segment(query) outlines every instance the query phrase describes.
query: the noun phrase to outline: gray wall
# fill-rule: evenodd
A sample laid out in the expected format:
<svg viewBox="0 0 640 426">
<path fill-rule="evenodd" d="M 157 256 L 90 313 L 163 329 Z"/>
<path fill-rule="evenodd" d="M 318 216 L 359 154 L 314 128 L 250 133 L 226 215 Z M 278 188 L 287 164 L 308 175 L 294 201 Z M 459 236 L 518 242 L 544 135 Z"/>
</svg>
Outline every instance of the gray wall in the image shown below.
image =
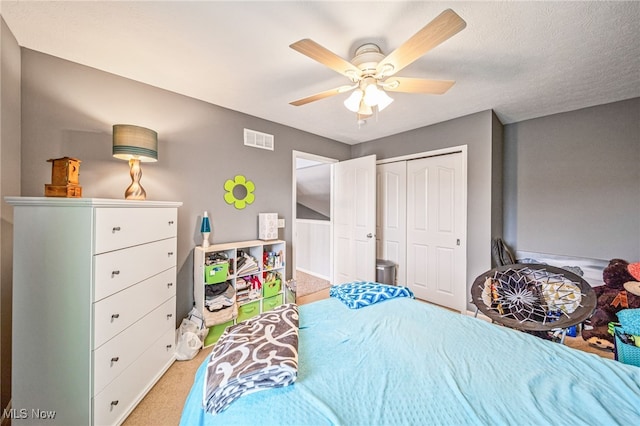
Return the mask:
<svg viewBox="0 0 640 426">
<path fill-rule="evenodd" d="M 505 240 L 510 246 L 519 250 L 609 260 L 613 258 L 622 258 L 632 262 L 640 261 L 640 98 L 628 100 L 530 120 L 505 126 Z"/>
<path fill-rule="evenodd" d="M 212 221 L 211 241 L 215 243 L 256 239 L 258 212 L 276 212 L 288 226 L 279 235 L 290 243 L 292 216 L 292 149 L 338 159 L 349 159 L 350 146 L 180 95 L 34 51 L 22 48 L 22 196 L 43 196 L 44 185 L 51 180 L 51 165 L 46 159 L 68 156 L 80 158 L 80 183 L 83 188 L 83 197 L 122 198 L 130 179 L 127 162 L 113 158 L 111 154 L 111 125 L 118 123 L 136 124 L 156 130 L 159 135 L 159 162 L 143 164 L 142 186 L 146 189 L 148 199 L 181 201 L 185 204 L 179 210 L 178 251 L 178 321 L 186 314 L 192 305 L 193 247 L 201 243 L 199 228 L 202 211 L 207 210 Z M 224 181 L 242 173 L 256 184 L 255 202 L 241 211 L 224 202 Z M 275 135 L 275 152 L 245 147 L 243 142 L 244 127 Z"/>
<path fill-rule="evenodd" d="M 502 125 L 491 111 L 485 111 L 370 142 L 352 146 L 352 157 L 358 157 L 375 153 L 378 159 L 382 159 L 462 145 L 467 145 L 468 164 L 467 177 L 468 190 L 467 201 L 467 284 L 469 288 L 476 276 L 491 268 L 491 238 L 502 235 L 501 193 L 502 189 L 501 182 L 502 156 L 501 145 Z"/>
<path fill-rule="evenodd" d="M 21 71 L 20 50 L 16 40 L 3 19 L 0 16 L 0 200 L 5 196 L 19 194 L 20 190 L 20 170 L 21 106 L 20 75 Z M 6 408 L 11 398 L 11 354 L 12 342 L 11 335 L 12 319 L 12 271 L 13 211 L 11 207 L 2 201 L 0 201 L 0 303 L 0 409 Z"/>
</svg>

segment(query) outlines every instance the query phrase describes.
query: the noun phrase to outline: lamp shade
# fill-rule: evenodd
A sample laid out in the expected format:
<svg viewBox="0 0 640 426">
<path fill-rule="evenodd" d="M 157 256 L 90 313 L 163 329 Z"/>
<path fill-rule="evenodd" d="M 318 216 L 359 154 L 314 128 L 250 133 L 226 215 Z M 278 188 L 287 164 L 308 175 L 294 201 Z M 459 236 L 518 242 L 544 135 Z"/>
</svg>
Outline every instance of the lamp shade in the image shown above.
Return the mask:
<svg viewBox="0 0 640 426">
<path fill-rule="evenodd" d="M 118 124 L 113 126 L 113 148 L 112 153 L 114 157 L 125 160 L 137 159 L 143 162 L 156 162 L 158 157 L 157 152 L 158 139 L 156 132 L 150 129 L 133 125 Z"/>
<path fill-rule="evenodd" d="M 361 100 L 362 100 L 363 94 L 362 90 L 358 89 L 357 88 L 344 102 L 344 104 L 346 108 L 353 112 L 357 112 L 359 108 Z"/>
<path fill-rule="evenodd" d="M 389 97 L 386 92 L 382 90 L 379 90 L 377 108 L 378 106 L 378 111 L 381 111 L 391 104 L 393 102 L 393 98 Z"/>
</svg>

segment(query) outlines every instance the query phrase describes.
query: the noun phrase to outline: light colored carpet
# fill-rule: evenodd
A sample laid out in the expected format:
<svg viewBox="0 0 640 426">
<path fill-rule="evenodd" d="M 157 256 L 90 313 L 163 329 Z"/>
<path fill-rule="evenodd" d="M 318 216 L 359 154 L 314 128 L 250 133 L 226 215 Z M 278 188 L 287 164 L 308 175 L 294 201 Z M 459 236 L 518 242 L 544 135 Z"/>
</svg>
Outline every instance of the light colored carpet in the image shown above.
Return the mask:
<svg viewBox="0 0 640 426">
<path fill-rule="evenodd" d="M 192 361 L 176 361 L 124 422 L 122 426 L 141 426 L 145 425 L 164 426 L 173 426 L 179 424 L 182 408 L 193 382 L 196 370 L 210 352 L 212 347 L 202 349 Z M 608 358 L 613 358 L 613 353 L 589 346 L 581 337 L 574 338 L 568 337 L 564 340 L 567 346 L 586 351 Z M 301 305 L 329 297 L 329 290 L 326 288 L 321 291 L 303 296 L 298 296 L 297 303 Z"/>
<path fill-rule="evenodd" d="M 298 269 L 296 271 L 297 297 L 301 297 L 321 291 L 330 287 L 331 286 L 330 282 L 324 279 L 316 277 L 312 275 L 306 273 Z"/>
<path fill-rule="evenodd" d="M 173 364 L 123 423 L 124 426 L 144 426 L 148 425 L 167 426 L 178 425 L 184 403 L 191 387 L 197 369 L 211 351 L 210 347 L 200 351 L 193 360 L 185 361 L 177 361 Z"/>
</svg>

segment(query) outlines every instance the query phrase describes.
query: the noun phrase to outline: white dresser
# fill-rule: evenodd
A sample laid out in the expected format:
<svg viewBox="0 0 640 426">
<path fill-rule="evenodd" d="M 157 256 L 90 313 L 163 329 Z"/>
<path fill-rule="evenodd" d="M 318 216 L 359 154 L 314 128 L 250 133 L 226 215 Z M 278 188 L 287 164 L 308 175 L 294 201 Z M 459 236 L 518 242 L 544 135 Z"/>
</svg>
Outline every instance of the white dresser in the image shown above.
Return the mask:
<svg viewBox="0 0 640 426">
<path fill-rule="evenodd" d="M 100 199 L 33 197 L 6 197 L 5 201 L 14 206 L 14 235 L 12 393 L 13 424 L 106 425 L 121 423 L 174 361 L 175 335 L 177 209 L 182 203 Z"/>
</svg>

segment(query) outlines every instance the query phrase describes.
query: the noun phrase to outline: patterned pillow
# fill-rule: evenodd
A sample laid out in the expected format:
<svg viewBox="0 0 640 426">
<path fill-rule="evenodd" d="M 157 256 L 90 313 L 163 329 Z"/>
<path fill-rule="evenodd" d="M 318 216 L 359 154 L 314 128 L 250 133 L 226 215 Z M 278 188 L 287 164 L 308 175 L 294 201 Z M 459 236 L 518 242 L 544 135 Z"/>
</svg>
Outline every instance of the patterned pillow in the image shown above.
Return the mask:
<svg viewBox="0 0 640 426">
<path fill-rule="evenodd" d="M 348 307 L 352 309 L 357 309 L 371 305 L 391 298 L 404 297 L 415 298 L 413 292 L 406 287 L 389 285 L 372 282 L 354 282 L 346 284 L 335 285 L 330 288 L 330 296 L 336 298 L 344 303 Z"/>
</svg>

